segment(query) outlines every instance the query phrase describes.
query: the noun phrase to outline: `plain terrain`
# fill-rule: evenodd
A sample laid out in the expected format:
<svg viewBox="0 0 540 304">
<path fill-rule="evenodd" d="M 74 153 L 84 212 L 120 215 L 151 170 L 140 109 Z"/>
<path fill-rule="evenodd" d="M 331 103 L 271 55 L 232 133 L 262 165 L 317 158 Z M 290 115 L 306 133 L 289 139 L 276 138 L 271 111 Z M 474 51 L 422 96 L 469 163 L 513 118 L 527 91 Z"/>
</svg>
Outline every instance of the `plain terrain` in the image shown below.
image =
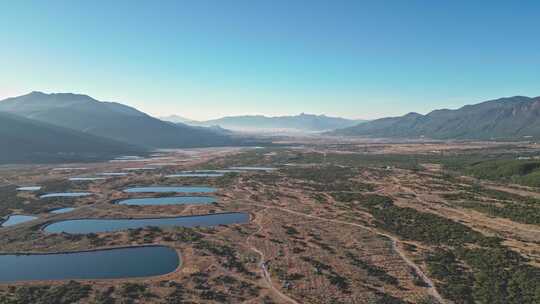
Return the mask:
<svg viewBox="0 0 540 304">
<path fill-rule="evenodd" d="M 1 216 L 15 213 L 40 215 L 38 220 L 0 230 L 0 251 L 4 253 L 72 251 L 142 244 L 162 244 L 175 248 L 181 255 L 183 264 L 177 271 L 163 276 L 143 279 L 21 283 L 1 286 L 0 303 L 381 303 L 540 303 L 540 195 L 534 179 L 539 146 L 531 143 L 447 142 L 330 142 L 323 139 L 282 141 L 280 148 L 252 149 L 229 148 L 177 150 L 165 152 L 148 161 L 87 163 L 83 171 L 60 171 L 49 165 L 5 166 L 0 169 Z M 148 217 L 202 214 L 231 211 L 249 212 L 251 223 L 210 228 L 143 229 L 86 235 L 44 234 L 40 229 L 45 223 L 66 219 L 93 217 Z M 219 188 L 217 204 L 177 206 L 123 206 L 112 204 L 115 200 L 134 196 L 121 192 L 126 186 L 155 184 L 182 185 L 211 185 Z M 276 171 L 231 173 L 219 178 L 164 178 L 166 174 L 195 169 L 223 169 L 233 166 L 255 166 L 276 167 Z M 129 175 L 85 183 L 65 181 L 68 177 L 120 171 L 126 168 L 144 166 L 157 161 L 156 170 L 130 171 Z M 67 200 L 39 200 L 39 193 L 74 190 L 94 191 L 96 196 Z M 22 185 L 43 185 L 41 192 L 16 192 L 15 187 Z M 49 214 L 51 208 L 77 206 L 75 211 L 64 214 Z"/>
</svg>

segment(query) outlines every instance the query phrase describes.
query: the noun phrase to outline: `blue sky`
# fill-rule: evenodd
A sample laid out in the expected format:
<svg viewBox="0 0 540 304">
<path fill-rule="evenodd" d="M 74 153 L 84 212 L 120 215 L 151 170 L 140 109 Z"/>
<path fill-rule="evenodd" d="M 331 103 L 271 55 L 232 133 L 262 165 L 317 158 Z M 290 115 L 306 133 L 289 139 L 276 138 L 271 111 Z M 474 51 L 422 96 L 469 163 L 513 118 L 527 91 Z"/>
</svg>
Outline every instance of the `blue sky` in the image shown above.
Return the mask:
<svg viewBox="0 0 540 304">
<path fill-rule="evenodd" d="M 238 114 L 257 114 L 280 115 L 304 112 L 358 118 L 372 118 L 404 114 L 411 111 L 423 113 L 436 108 L 452 108 L 493 98 L 516 95 L 539 96 L 540 92 L 540 1 L 461 1 L 261 0 L 93 1 L 22 1 L 0 0 L 0 98 L 22 94 L 32 91 L 85 93 L 101 100 L 119 101 L 155 115 L 177 114 L 196 119 L 205 119 Z"/>
</svg>

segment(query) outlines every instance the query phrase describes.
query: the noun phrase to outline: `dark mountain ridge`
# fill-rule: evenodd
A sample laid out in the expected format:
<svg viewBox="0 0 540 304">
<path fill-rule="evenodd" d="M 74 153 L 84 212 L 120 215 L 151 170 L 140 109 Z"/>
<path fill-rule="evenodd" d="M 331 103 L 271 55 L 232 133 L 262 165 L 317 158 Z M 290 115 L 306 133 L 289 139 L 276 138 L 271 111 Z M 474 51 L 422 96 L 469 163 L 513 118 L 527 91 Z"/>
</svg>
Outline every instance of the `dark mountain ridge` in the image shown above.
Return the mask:
<svg viewBox="0 0 540 304">
<path fill-rule="evenodd" d="M 131 107 L 114 102 L 102 102 L 86 95 L 67 93 L 46 94 L 39 92 L 33 92 L 29 94 L 0 101 L 0 111 L 11 113 L 35 120 L 135 145 L 151 148 L 175 148 L 232 145 L 238 143 L 229 136 L 209 129 L 165 122 L 150 116 Z"/>
<path fill-rule="evenodd" d="M 134 153 L 138 154 L 146 152 L 145 149 L 108 139 L 81 132 L 52 125 L 11 114 L 0 112 L 0 142 L 3 146 L 0 150 L 0 163 L 35 162 L 50 162 L 95 160 L 106 159 L 115 156 Z"/>
<path fill-rule="evenodd" d="M 413 113 L 398 117 L 392 117 L 379 119 L 355 126 L 329 133 L 334 135 L 380 137 L 396 137 L 413 138 L 424 137 L 436 139 L 516 139 L 526 137 L 540 138 L 540 97 L 533 98 L 522 96 L 516 96 L 492 100 L 472 105 L 467 105 L 455 110 L 445 109 L 433 111 L 425 115 Z"/>
</svg>

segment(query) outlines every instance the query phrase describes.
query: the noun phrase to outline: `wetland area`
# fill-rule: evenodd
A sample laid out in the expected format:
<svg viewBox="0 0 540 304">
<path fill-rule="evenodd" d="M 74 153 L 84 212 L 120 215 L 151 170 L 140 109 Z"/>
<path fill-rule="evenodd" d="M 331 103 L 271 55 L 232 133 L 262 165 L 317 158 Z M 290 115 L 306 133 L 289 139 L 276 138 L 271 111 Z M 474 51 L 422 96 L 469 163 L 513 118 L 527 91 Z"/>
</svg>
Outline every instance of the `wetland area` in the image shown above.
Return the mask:
<svg viewBox="0 0 540 304">
<path fill-rule="evenodd" d="M 276 148 L 219 148 L 169 151 L 158 156 L 167 158 L 167 163 L 147 170 L 145 166 L 158 161 L 150 157 L 124 157 L 112 162 L 1 170 L 1 177 L 11 183 L 2 187 L 4 200 L 12 202 L 2 209 L 4 222 L 0 228 L 0 300 L 30 298 L 29 288 L 39 288 L 58 296 L 58 290 L 79 290 L 77 303 L 176 303 L 180 301 L 195 303 L 447 303 L 486 303 L 482 295 L 493 293 L 494 285 L 507 295 L 508 303 L 535 303 L 534 294 L 540 287 L 531 283 L 538 277 L 540 261 L 539 192 L 530 185 L 510 185 L 500 178 L 482 178 L 475 164 L 488 152 L 500 162 L 514 162 L 508 155 L 540 153 L 538 146 L 446 143 L 361 143 L 334 145 L 306 141 L 303 149 L 295 145 Z M 510 290 L 500 280 L 513 283 Z M 484 267 L 482 260 L 490 260 L 490 267 Z M 445 151 L 448 156 L 432 151 Z"/>
</svg>

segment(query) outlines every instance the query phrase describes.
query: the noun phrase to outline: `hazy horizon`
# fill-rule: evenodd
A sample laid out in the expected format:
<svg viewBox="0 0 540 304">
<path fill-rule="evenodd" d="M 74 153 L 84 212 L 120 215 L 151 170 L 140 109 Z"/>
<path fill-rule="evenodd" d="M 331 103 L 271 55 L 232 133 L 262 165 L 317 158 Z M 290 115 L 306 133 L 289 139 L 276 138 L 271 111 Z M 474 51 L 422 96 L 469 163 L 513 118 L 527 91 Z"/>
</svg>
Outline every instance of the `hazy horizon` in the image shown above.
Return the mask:
<svg viewBox="0 0 540 304">
<path fill-rule="evenodd" d="M 225 2 L 216 1 L 162 1 L 158 3 L 125 1 L 88 3 L 80 1 L 30 1 L 0 4 L 0 41 L 9 46 L 0 50 L 0 63 L 4 72 L 0 78 L 0 99 L 21 95 L 33 91 L 82 93 L 100 100 L 121 102 L 158 117 L 174 114 L 198 121 L 238 115 L 262 115 L 271 116 L 296 115 L 303 112 L 356 119 L 372 119 L 389 116 L 399 116 L 412 111 L 424 114 L 434 109 L 459 107 L 464 105 L 507 96 L 523 95 L 533 97 L 539 95 L 537 81 L 540 75 L 539 31 L 534 16 L 540 7 L 538 2 L 505 3 L 456 1 L 449 3 L 433 3 L 422 1 L 395 2 L 319 1 L 238 1 Z"/>
<path fill-rule="evenodd" d="M 181 114 L 175 113 L 157 114 L 153 114 L 152 111 L 146 111 L 128 102 L 116 100 L 105 100 L 80 92 L 48 92 L 32 90 L 21 94 L 10 96 L 5 96 L 0 95 L 0 101 L 10 98 L 26 95 L 35 92 L 39 92 L 47 94 L 55 94 L 70 93 L 74 94 L 87 95 L 90 97 L 102 102 L 117 102 L 137 109 L 156 118 L 164 118 L 176 116 L 177 117 L 189 120 L 204 122 L 205 121 L 215 120 L 228 117 L 249 116 L 281 117 L 288 116 L 297 116 L 302 114 L 323 116 L 343 118 L 353 120 L 362 120 L 369 121 L 387 117 L 398 117 L 410 113 L 418 113 L 424 115 L 436 110 L 442 110 L 447 109 L 454 110 L 466 105 L 472 105 L 491 100 L 519 96 L 524 96 L 526 95 L 501 96 L 489 99 L 481 100 L 476 100 L 471 102 L 467 102 L 462 105 L 454 107 L 443 107 L 430 109 L 424 112 L 416 111 L 413 108 L 406 112 L 399 114 L 369 118 L 340 115 L 333 115 L 325 113 L 316 113 L 308 111 L 293 113 L 278 114 L 256 113 L 251 113 L 249 112 L 218 116 L 200 119 L 195 118 Z M 526 96 L 532 98 L 539 97 L 540 95 L 532 95 L 530 96 Z"/>
</svg>

